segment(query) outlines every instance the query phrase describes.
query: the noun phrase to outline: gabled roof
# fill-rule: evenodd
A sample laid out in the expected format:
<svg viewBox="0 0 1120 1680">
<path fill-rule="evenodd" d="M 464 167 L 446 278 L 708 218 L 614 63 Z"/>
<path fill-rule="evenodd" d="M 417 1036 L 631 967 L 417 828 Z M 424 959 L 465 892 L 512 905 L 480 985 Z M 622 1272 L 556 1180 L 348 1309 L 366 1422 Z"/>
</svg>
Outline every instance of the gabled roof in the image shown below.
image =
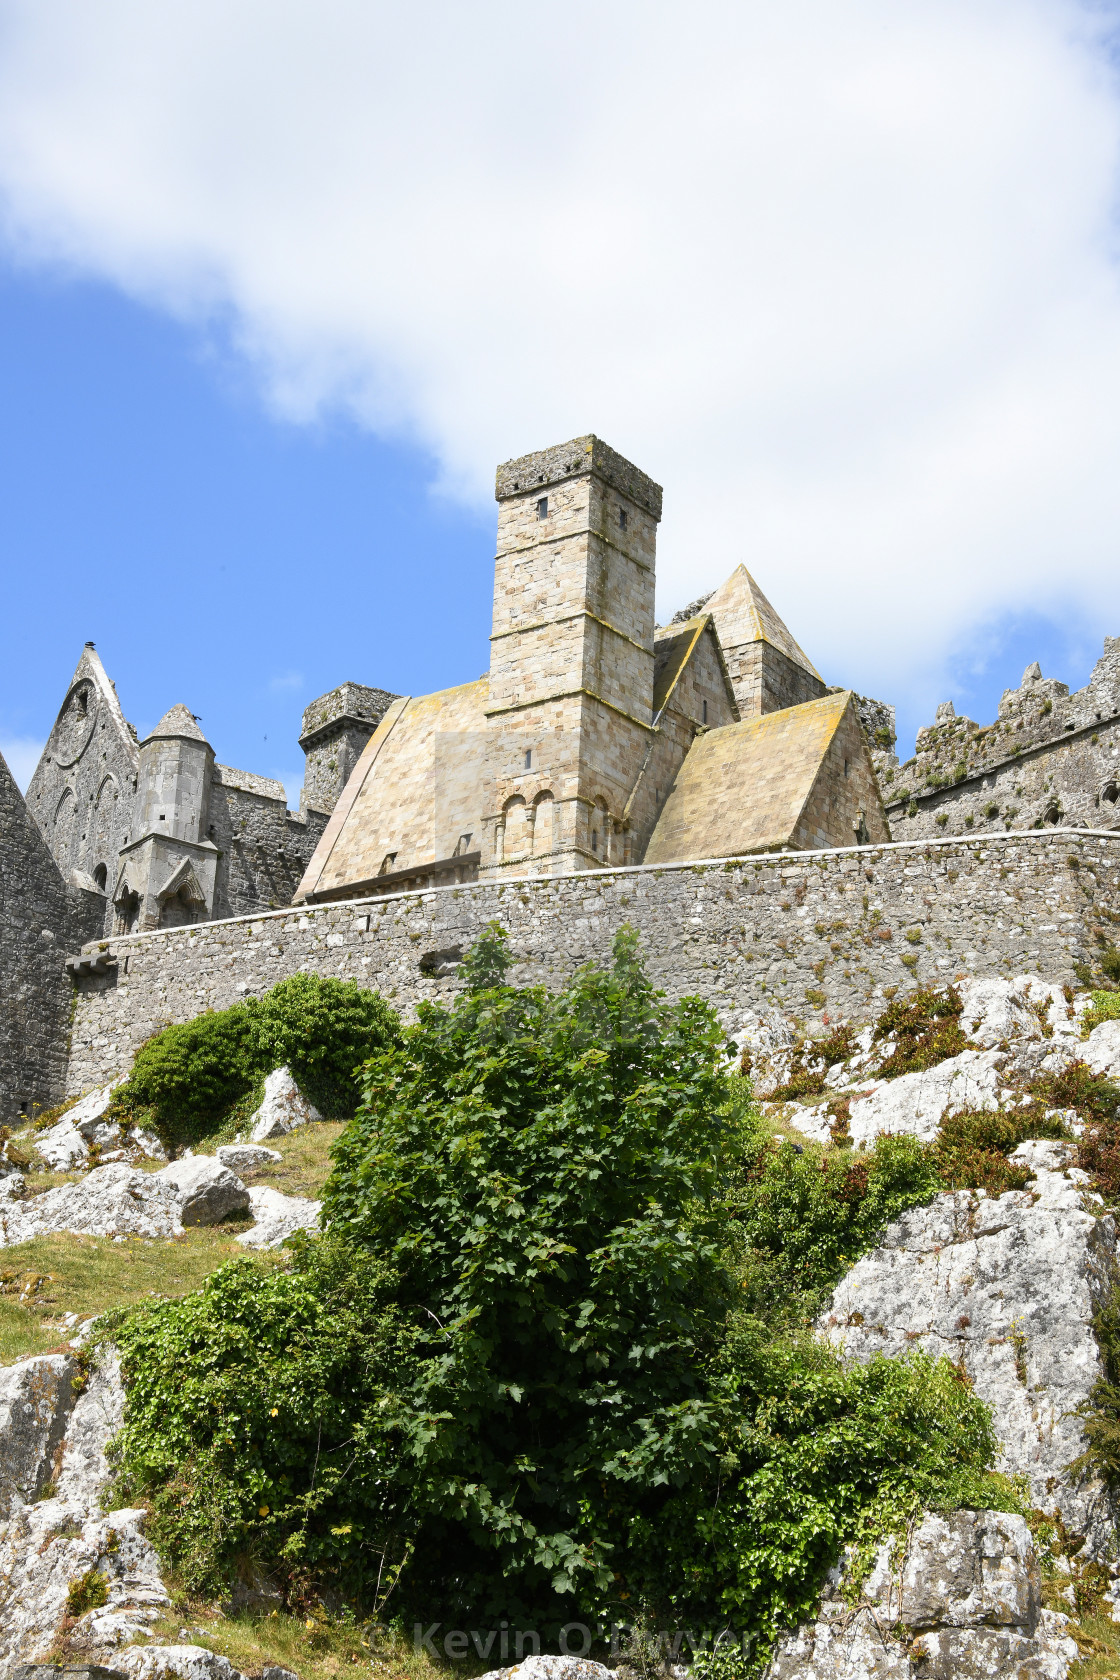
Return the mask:
<svg viewBox="0 0 1120 1680">
<path fill-rule="evenodd" d="M 707 602 L 705 610 L 713 616 L 721 645 L 725 650 L 755 641 L 767 642 L 821 681 L 819 674 L 745 566 L 740 564 Z"/>
<path fill-rule="evenodd" d="M 654 710 L 655 719 L 663 711 L 706 630 L 711 634 L 715 655 L 723 674 L 732 715 L 738 717 L 738 709 L 720 645 L 710 613 L 704 611 L 687 620 L 676 621 L 655 631 Z"/>
<path fill-rule="evenodd" d="M 848 690 L 706 732 L 693 742 L 657 822 L 643 861 L 648 864 L 745 855 L 752 852 L 853 844 L 854 820 L 862 811 L 871 841 L 890 839 L 862 731 Z M 846 775 L 845 759 L 854 774 Z"/>
<path fill-rule="evenodd" d="M 164 716 L 146 739 L 165 738 L 186 738 L 208 744 L 193 715 L 186 706 L 180 703 L 173 706 Z"/>
</svg>

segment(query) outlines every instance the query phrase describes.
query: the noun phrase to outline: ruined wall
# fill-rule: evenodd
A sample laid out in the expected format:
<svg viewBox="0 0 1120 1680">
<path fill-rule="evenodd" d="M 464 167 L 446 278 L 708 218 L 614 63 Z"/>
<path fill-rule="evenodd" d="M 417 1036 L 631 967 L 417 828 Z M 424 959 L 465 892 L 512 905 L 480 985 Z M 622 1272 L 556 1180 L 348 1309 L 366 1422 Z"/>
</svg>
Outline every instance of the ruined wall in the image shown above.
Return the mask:
<svg viewBox="0 0 1120 1680">
<path fill-rule="evenodd" d="M 517 983 L 559 984 L 580 962 L 607 957 L 614 933 L 625 921 L 637 925 L 653 978 L 673 997 L 696 992 L 713 1001 L 733 1030 L 745 1011 L 775 1004 L 806 1021 L 864 1015 L 897 990 L 965 974 L 992 975 L 1036 971 L 1055 981 L 1076 983 L 1120 919 L 1120 834 L 1043 833 L 761 857 L 472 885 L 317 907 L 114 940 L 115 983 L 92 978 L 78 982 L 68 1089 L 78 1091 L 125 1071 L 136 1046 L 162 1025 L 226 1006 L 299 970 L 360 980 L 410 1011 L 424 997 L 448 997 L 456 991 L 456 976 L 429 977 L 426 967 L 471 943 L 489 920 L 497 918 L 510 931 Z"/>
<path fill-rule="evenodd" d="M 1042 677 L 1037 664 L 1028 668 L 1019 689 L 1005 691 L 995 723 L 985 728 L 955 714 L 951 703 L 938 708 L 937 723 L 918 732 L 915 757 L 880 776 L 893 838 L 1045 827 L 1120 828 L 1120 639 L 1106 638 L 1104 652 L 1085 687 L 1071 695 L 1065 684 Z"/>
<path fill-rule="evenodd" d="M 101 931 L 104 905 L 100 895 L 67 886 L 4 760 L 0 756 L 0 1122 L 9 1122 L 35 1105 L 48 1106 L 61 1098 L 65 1078 L 72 990 L 64 960 Z"/>
<path fill-rule="evenodd" d="M 208 816 L 208 838 L 220 848 L 215 889 L 215 916 L 224 918 L 289 905 L 328 820 L 326 813 L 305 809 L 299 816 L 288 811 L 282 784 L 225 766 L 215 765 Z"/>
</svg>

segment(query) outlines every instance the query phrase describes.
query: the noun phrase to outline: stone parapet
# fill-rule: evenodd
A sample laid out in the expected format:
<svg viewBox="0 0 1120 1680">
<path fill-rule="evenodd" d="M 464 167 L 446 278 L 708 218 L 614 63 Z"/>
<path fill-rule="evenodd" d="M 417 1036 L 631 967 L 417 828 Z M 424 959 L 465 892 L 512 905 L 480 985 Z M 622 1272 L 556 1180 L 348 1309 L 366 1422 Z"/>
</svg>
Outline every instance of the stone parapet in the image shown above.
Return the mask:
<svg viewBox="0 0 1120 1680">
<path fill-rule="evenodd" d="M 607 960 L 614 935 L 625 922 L 637 926 L 653 980 L 672 997 L 698 993 L 716 1006 L 729 1031 L 736 1033 L 746 1012 L 777 1006 L 810 1027 L 878 1012 L 884 999 L 917 983 L 943 983 L 960 975 L 1011 975 L 1031 970 L 1059 983 L 1077 984 L 1120 918 L 1120 834 L 1066 830 L 792 853 L 457 886 L 297 909 L 103 941 L 117 959 L 115 969 L 77 981 L 67 1089 L 75 1093 L 125 1073 L 139 1044 L 159 1028 L 265 991 L 297 970 L 360 981 L 409 1015 L 422 999 L 451 999 L 458 989 L 457 958 L 493 919 L 509 931 L 516 983 L 559 986 L 582 962 Z"/>
<path fill-rule="evenodd" d="M 606 482 L 660 520 L 662 509 L 662 487 L 594 435 L 588 435 L 502 463 L 496 470 L 495 496 L 498 501 L 525 495 L 538 488 L 542 489 L 566 479 L 590 473 Z"/>
</svg>

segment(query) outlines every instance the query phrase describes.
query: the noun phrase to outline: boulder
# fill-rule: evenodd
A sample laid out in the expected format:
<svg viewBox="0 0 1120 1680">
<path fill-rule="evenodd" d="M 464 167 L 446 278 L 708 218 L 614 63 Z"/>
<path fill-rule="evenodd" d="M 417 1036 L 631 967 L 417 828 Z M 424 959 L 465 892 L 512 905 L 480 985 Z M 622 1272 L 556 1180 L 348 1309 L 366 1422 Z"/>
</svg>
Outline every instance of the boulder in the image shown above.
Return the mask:
<svg viewBox="0 0 1120 1680">
<path fill-rule="evenodd" d="M 286 1196 L 272 1187 L 254 1187 L 247 1193 L 255 1221 L 252 1229 L 237 1236 L 238 1243 L 248 1248 L 268 1248 L 277 1247 L 297 1230 L 317 1230 L 321 1202 L 306 1198 Z"/>
<path fill-rule="evenodd" d="M 65 1115 L 56 1125 L 36 1135 L 33 1140 L 33 1147 L 50 1168 L 57 1171 L 69 1171 L 86 1162 L 89 1152 L 87 1142 Z"/>
<path fill-rule="evenodd" d="M 119 1671 L 116 1649 L 151 1634 L 153 1622 L 170 1609 L 170 1597 L 162 1581 L 158 1557 L 142 1533 L 146 1512 L 127 1507 L 102 1514 L 100 1500 L 110 1476 L 104 1448 L 121 1423 L 124 1400 L 116 1358 L 108 1353 L 93 1372 L 87 1386 L 75 1402 L 66 1423 L 54 1497 L 27 1504 L 18 1501 L 0 1532 L 0 1675 L 13 1675 L 21 1664 L 50 1661 L 62 1635 L 69 1586 L 94 1568 L 106 1580 L 107 1603 L 90 1611 L 68 1627 L 68 1669 L 108 1662 Z"/>
<path fill-rule="evenodd" d="M 74 1399 L 73 1384 L 78 1369 L 76 1360 L 70 1355 L 55 1354 L 32 1358 L 0 1370 L 0 1517 L 8 1517 L 18 1504 L 33 1500 L 50 1477 L 54 1453 L 61 1442 Z"/>
<path fill-rule="evenodd" d="M 854 1604 L 844 1589 L 843 1570 L 832 1571 L 816 1620 L 779 1639 L 769 1671 L 769 1680 L 940 1680 L 1066 1680 L 1070 1663 L 1078 1660 L 1078 1647 L 1065 1631 L 1069 1618 L 1042 1608 L 1040 1570 L 1025 1520 L 1018 1516 L 992 1511 L 957 1511 L 941 1515 L 926 1514 L 896 1558 L 896 1541 L 884 1542 Z"/>
<path fill-rule="evenodd" d="M 177 1187 L 157 1174 L 142 1172 L 123 1163 L 114 1163 L 92 1170 L 84 1179 L 13 1203 L 0 1202 L 0 1246 L 24 1242 L 35 1236 L 64 1232 L 104 1236 L 128 1236 L 167 1237 L 179 1234 L 183 1227 L 179 1216 L 182 1197 Z"/>
<path fill-rule="evenodd" d="M 1082 1049 L 1082 1058 L 1094 1073 L 1120 1083 L 1120 1019 L 1112 1019 L 1101 1023 L 1091 1031 Z"/>
<path fill-rule="evenodd" d="M 151 1176 L 175 1188 L 179 1198 L 179 1218 L 183 1226 L 213 1225 L 227 1218 L 233 1213 L 247 1210 L 250 1205 L 249 1193 L 243 1183 L 226 1165 L 212 1157 L 191 1155 L 173 1162 Z"/>
<path fill-rule="evenodd" d="M 1033 1188 L 989 1198 L 982 1190 L 941 1193 L 928 1206 L 911 1209 L 886 1230 L 880 1247 L 862 1257 L 838 1285 L 819 1323 L 826 1337 L 849 1356 L 865 1361 L 880 1353 L 897 1357 L 917 1348 L 958 1361 L 991 1411 L 1002 1453 L 997 1468 L 1028 1477 L 1034 1503 L 1048 1513 L 1057 1509 L 1072 1532 L 1087 1535 L 1086 1555 L 1102 1555 L 1112 1541 L 1112 1502 L 1099 1479 L 1070 1476 L 1069 1467 L 1087 1446 L 1077 1412 L 1104 1371 L 1091 1320 L 1109 1292 L 1116 1260 L 1117 1232 L 1112 1215 L 1101 1215 L 1079 1181 L 1085 1175 L 1038 1167 Z"/>
<path fill-rule="evenodd" d="M 480 1680 L 616 1680 L 616 1671 L 589 1659 L 558 1655 L 528 1656 L 514 1665 L 488 1671 Z"/>
<path fill-rule="evenodd" d="M 280 1067 L 267 1076 L 262 1103 L 250 1118 L 250 1139 L 254 1142 L 284 1135 L 303 1124 L 322 1120 L 322 1116 L 302 1094 L 287 1067 Z"/>
<path fill-rule="evenodd" d="M 133 1680 L 162 1680 L 172 1676 L 179 1680 L 245 1680 L 240 1672 L 224 1657 L 201 1646 L 185 1644 L 134 1649 L 124 1652 L 115 1662 L 115 1666 Z"/>
<path fill-rule="evenodd" d="M 1004 1087 L 999 1074 L 1007 1053 L 996 1050 L 963 1052 L 929 1069 L 882 1081 L 866 1080 L 858 1092 L 851 1094 L 848 1131 L 854 1144 L 869 1143 L 880 1133 L 910 1134 L 926 1142 L 933 1141 L 945 1116 L 968 1111 L 999 1109 Z M 827 1143 L 834 1118 L 822 1103 L 790 1113 L 790 1123 L 810 1137 Z"/>
<path fill-rule="evenodd" d="M 251 1171 L 269 1164 L 275 1164 L 281 1162 L 283 1158 L 280 1153 L 260 1145 L 250 1144 L 221 1145 L 215 1152 L 217 1158 L 221 1163 L 235 1172 Z"/>
<path fill-rule="evenodd" d="M 994 1048 L 1015 1040 L 1039 1040 L 1044 1036 L 1040 1017 L 1030 1006 L 1028 999 L 1033 993 L 1033 976 L 1012 980 L 992 978 L 967 980 L 960 987 L 962 1007 L 959 1023 L 964 1035 L 983 1048 Z M 1048 1008 L 1050 998 L 1039 995 L 1038 1006 Z"/>
</svg>

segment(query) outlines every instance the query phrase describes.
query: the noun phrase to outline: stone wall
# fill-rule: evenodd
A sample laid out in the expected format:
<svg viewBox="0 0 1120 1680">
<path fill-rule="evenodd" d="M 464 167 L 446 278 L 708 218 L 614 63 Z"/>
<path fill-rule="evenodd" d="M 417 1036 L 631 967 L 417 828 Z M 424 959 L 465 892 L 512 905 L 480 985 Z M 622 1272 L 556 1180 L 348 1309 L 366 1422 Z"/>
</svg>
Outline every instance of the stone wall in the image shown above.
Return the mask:
<svg viewBox="0 0 1120 1680">
<path fill-rule="evenodd" d="M 218 765 L 210 791 L 209 838 L 221 849 L 217 872 L 215 912 L 218 918 L 250 914 L 259 909 L 273 909 L 290 904 L 327 823 L 327 813 L 307 808 L 297 815 L 287 809 L 281 785 Z M 254 781 L 266 788 L 279 788 L 279 797 L 253 788 Z"/>
<path fill-rule="evenodd" d="M 1029 666 L 1018 689 L 1005 690 L 995 722 L 983 728 L 967 717 L 957 717 L 951 702 L 938 707 L 936 723 L 918 732 L 915 756 L 901 765 L 888 759 L 877 765 L 893 837 L 900 840 L 931 835 L 977 833 L 1045 826 L 1120 828 L 1120 639 L 1106 638 L 1102 655 L 1084 688 L 1072 694 L 1064 683 L 1042 677 L 1038 664 Z"/>
<path fill-rule="evenodd" d="M 163 1025 L 228 1005 L 301 969 L 351 979 L 381 990 L 406 1012 L 422 998 L 447 998 L 455 993 L 454 954 L 469 945 L 491 918 L 507 927 L 517 960 L 514 981 L 559 985 L 578 963 L 607 957 L 614 932 L 626 921 L 638 926 L 652 975 L 670 996 L 696 992 L 714 1002 L 733 1031 L 746 1011 L 777 1005 L 812 1026 L 827 1017 L 864 1016 L 897 990 L 969 975 L 1039 972 L 1052 981 L 1075 983 L 1120 918 L 1120 834 L 1045 832 L 889 845 L 457 886 L 113 939 L 116 970 L 78 982 L 68 1086 L 75 1093 L 125 1071 L 138 1044 Z"/>
<path fill-rule="evenodd" d="M 0 759 L 0 1066 L 0 1121 L 10 1121 L 34 1105 L 47 1106 L 60 1099 L 64 1087 L 72 990 L 64 965 L 66 957 L 100 931 L 105 906 L 101 896 L 66 884 L 2 757 Z"/>
</svg>

